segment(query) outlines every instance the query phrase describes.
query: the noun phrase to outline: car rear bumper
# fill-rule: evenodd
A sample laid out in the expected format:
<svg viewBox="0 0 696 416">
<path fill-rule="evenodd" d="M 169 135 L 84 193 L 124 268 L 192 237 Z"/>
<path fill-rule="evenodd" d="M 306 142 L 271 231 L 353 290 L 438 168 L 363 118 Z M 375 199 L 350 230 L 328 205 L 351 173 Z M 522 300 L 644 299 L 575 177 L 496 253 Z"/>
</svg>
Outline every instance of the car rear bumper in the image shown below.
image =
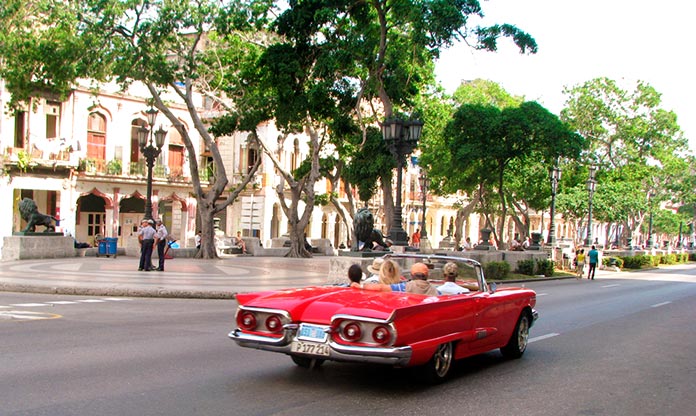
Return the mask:
<svg viewBox="0 0 696 416">
<path fill-rule="evenodd" d="M 330 341 L 328 342 L 329 350 L 329 356 L 317 355 L 305 355 L 292 352 L 291 345 L 292 339 L 294 335 L 293 331 L 286 331 L 282 338 L 273 338 L 247 334 L 238 329 L 229 332 L 229 337 L 242 347 L 252 348 L 269 351 L 282 353 L 290 355 L 301 355 L 318 359 L 338 361 L 383 364 L 399 367 L 405 366 L 409 363 L 412 353 L 411 347 L 380 347 L 358 346 L 349 346 Z"/>
</svg>

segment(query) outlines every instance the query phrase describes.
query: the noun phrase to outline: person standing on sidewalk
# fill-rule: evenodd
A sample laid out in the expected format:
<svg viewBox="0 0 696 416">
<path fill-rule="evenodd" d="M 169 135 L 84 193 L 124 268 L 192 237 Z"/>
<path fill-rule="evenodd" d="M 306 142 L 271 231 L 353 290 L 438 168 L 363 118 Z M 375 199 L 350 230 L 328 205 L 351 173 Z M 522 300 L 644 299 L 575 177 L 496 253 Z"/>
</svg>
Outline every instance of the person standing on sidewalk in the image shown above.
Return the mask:
<svg viewBox="0 0 696 416">
<path fill-rule="evenodd" d="M 139 271 L 151 271 L 151 260 L 156 230 L 153 227 L 155 221 L 149 220 L 143 220 L 141 223 L 142 227 L 138 236 L 138 238 L 141 244 L 141 253 L 139 267 Z"/>
<path fill-rule="evenodd" d="M 588 253 L 587 258 L 588 256 L 589 262 L 588 279 L 594 280 L 595 276 L 595 273 L 599 258 L 599 253 L 595 245 L 592 245 L 591 249 Z"/>
<path fill-rule="evenodd" d="M 157 250 L 159 262 L 158 266 L 157 271 L 164 271 L 165 255 L 165 251 L 167 243 L 168 232 L 161 219 L 158 219 L 156 222 L 155 244 L 157 245 Z"/>
<path fill-rule="evenodd" d="M 576 264 L 576 275 L 577 279 L 581 279 L 582 278 L 584 273 L 585 257 L 584 249 L 579 249 L 577 252 L 575 260 Z"/>
</svg>

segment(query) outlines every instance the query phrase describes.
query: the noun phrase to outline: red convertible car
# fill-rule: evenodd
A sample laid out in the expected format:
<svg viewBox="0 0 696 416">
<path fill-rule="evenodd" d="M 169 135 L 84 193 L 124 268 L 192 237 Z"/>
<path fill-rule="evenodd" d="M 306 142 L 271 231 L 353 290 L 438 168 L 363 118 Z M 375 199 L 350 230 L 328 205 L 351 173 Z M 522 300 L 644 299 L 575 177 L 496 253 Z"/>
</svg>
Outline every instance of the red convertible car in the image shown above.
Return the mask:
<svg viewBox="0 0 696 416">
<path fill-rule="evenodd" d="M 428 381 L 437 382 L 446 378 L 453 361 L 499 348 L 505 357 L 519 358 L 526 350 L 530 328 L 538 317 L 535 291 L 523 288 L 501 287 L 486 282 L 481 265 L 477 261 L 451 256 L 404 255 L 395 254 L 384 256 L 396 261 L 405 272 L 416 262 L 425 263 L 429 270 L 429 281 L 437 287 L 443 277 L 443 267 L 449 262 L 457 263 L 458 277 L 455 283 L 470 291 L 461 294 L 432 296 L 401 292 L 365 290 L 348 286 L 318 286 L 285 290 L 238 294 L 237 327 L 228 336 L 240 346 L 288 354 L 298 366 L 312 368 L 327 360 L 386 364 L 398 367 L 422 366 Z"/>
</svg>

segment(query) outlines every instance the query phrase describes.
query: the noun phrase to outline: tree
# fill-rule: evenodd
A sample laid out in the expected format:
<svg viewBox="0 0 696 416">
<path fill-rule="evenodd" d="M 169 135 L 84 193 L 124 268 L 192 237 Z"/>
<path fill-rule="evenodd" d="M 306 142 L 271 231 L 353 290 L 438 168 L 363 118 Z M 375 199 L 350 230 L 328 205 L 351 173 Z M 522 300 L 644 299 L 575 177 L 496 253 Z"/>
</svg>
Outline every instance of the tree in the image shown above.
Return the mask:
<svg viewBox="0 0 696 416">
<path fill-rule="evenodd" d="M 543 166 L 540 171 L 545 172 L 561 157 L 573 157 L 580 153 L 582 138 L 572 132 L 555 116 L 535 102 L 525 102 L 517 106 L 512 106 L 502 109 L 488 105 L 468 104 L 460 106 L 445 130 L 442 146 L 433 145 L 422 158 L 431 166 L 431 170 L 447 190 L 461 189 L 471 195 L 478 191 L 478 198 L 484 198 L 486 204 L 481 206 L 487 208 L 484 212 L 496 234 L 497 242 L 503 242 L 503 231 L 509 207 L 523 211 L 520 196 L 526 196 L 528 207 L 537 208 L 542 202 L 529 192 L 525 193 L 521 190 L 525 187 L 518 179 L 516 188 L 511 188 L 505 183 L 516 183 L 506 174 L 514 167 L 518 175 L 533 175 L 525 178 L 527 188 L 539 190 L 529 186 L 529 180 L 539 180 L 547 174 L 539 175 L 539 168 L 535 172 L 532 167 L 537 164 Z M 490 197 L 495 192 L 499 203 L 493 205 Z"/>
<path fill-rule="evenodd" d="M 189 163 L 202 231 L 201 248 L 196 256 L 207 258 L 217 257 L 214 244 L 213 216 L 233 202 L 253 177 L 261 162 L 260 157 L 240 184 L 233 189 L 228 188 L 228 179 L 215 137 L 209 132 L 207 122 L 201 118 L 196 95 L 201 92 L 211 94 L 199 80 L 201 74 L 211 72 L 214 68 L 204 68 L 206 63 L 201 52 L 206 34 L 215 29 L 216 18 L 229 7 L 242 15 L 250 9 L 241 4 L 204 0 L 193 2 L 170 2 L 159 0 L 147 0 L 143 2 L 124 2 L 116 0 L 82 0 L 71 2 L 56 0 L 37 0 L 26 4 L 14 0 L 10 0 L 0 16 L 4 22 L 15 27 L 2 37 L 2 60 L 0 76 L 9 80 L 7 86 L 12 93 L 14 102 L 25 100 L 48 90 L 64 97 L 77 79 L 87 77 L 98 83 L 114 79 L 127 88 L 132 82 L 142 82 L 150 92 L 153 105 L 164 114 L 180 134 L 189 155 Z M 165 91 L 171 91 L 186 105 L 196 131 L 212 154 L 214 166 L 214 180 L 207 191 L 201 185 L 196 149 L 189 133 L 166 105 Z M 16 16 L 33 16 L 25 22 Z M 227 191 L 226 198 L 219 199 Z"/>
<path fill-rule="evenodd" d="M 643 82 L 637 82 L 633 91 L 625 91 L 613 80 L 606 78 L 598 78 L 564 90 L 568 96 L 566 107 L 561 114 L 561 118 L 586 139 L 589 145 L 582 157 L 584 164 L 594 163 L 599 166 L 596 193 L 599 204 L 593 214 L 602 221 L 619 222 L 617 216 L 621 217 L 624 238 L 630 237 L 638 231 L 646 216 L 648 208 L 646 195 L 651 195 L 655 204 L 670 198 L 669 190 L 677 177 L 688 179 L 679 173 L 685 171 L 678 168 L 686 148 L 686 141 L 676 121 L 676 116 L 673 112 L 662 109 L 660 94 L 651 86 Z M 610 197 L 610 193 L 620 193 L 615 197 Z M 611 203 L 601 204 L 605 198 Z M 622 203 L 612 203 L 620 199 Z"/>
</svg>

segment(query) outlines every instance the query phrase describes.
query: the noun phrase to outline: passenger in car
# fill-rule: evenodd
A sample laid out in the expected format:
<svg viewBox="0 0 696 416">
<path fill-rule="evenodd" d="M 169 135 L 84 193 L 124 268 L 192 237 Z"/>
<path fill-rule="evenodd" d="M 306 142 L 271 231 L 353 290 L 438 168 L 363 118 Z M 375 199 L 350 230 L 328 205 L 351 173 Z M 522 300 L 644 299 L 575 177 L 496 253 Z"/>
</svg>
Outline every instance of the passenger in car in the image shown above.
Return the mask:
<svg viewBox="0 0 696 416">
<path fill-rule="evenodd" d="M 400 283 L 403 279 L 400 273 L 399 265 L 393 260 L 387 258 L 382 265 L 379 271 L 379 283 L 386 284 Z"/>
<path fill-rule="evenodd" d="M 446 280 L 444 284 L 437 287 L 438 292 L 444 295 L 448 295 L 465 293 L 469 292 L 469 289 L 459 286 L 456 282 L 458 275 L 458 267 L 456 263 L 452 262 L 447 262 L 443 268 L 443 273 Z"/>
<path fill-rule="evenodd" d="M 428 266 L 423 263 L 414 263 L 410 270 L 412 280 L 408 282 L 404 281 L 390 284 L 375 283 L 364 283 L 360 284 L 352 282 L 351 287 L 361 288 L 368 290 L 390 292 L 403 292 L 424 294 L 432 296 L 438 295 L 438 290 L 427 281 L 429 271 Z"/>
</svg>

